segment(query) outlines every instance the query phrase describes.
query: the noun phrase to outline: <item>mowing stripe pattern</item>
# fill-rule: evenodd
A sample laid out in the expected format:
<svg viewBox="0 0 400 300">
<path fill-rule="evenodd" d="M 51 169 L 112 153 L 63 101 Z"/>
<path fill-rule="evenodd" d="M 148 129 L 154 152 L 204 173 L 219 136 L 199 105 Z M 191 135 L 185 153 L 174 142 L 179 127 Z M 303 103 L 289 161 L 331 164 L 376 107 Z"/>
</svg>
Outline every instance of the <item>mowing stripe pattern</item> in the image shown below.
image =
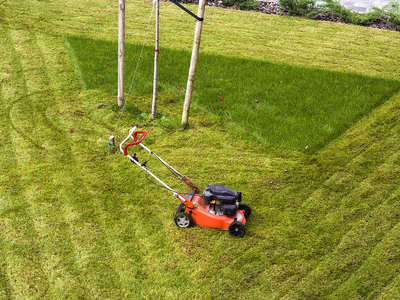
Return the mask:
<svg viewBox="0 0 400 300">
<path fill-rule="evenodd" d="M 71 57 L 62 36 L 81 36 L 90 40 L 114 42 L 116 9 L 110 1 L 28 1 L 1 1 L 0 10 L 0 299 L 348 299 L 398 299 L 400 294 L 400 92 L 395 91 L 345 132 L 313 154 L 262 145 L 236 134 L 202 109 L 194 107 L 191 116 L 191 127 L 185 131 L 173 123 L 180 118 L 181 107 L 174 92 L 160 94 L 160 119 L 152 125 L 145 119 L 149 99 L 144 92 L 135 96 L 121 121 L 121 131 L 127 131 L 134 123 L 145 127 L 147 145 L 183 173 L 190 175 L 200 187 L 210 183 L 220 183 L 243 192 L 244 201 L 252 206 L 253 212 L 247 223 L 243 239 L 231 239 L 226 232 L 198 228 L 178 229 L 172 219 L 178 203 L 176 199 L 149 184 L 123 155 L 104 150 L 104 142 L 118 117 L 115 94 L 106 89 L 82 86 L 76 73 L 76 64 Z M 392 32 L 384 33 L 365 28 L 344 30 L 341 24 L 318 24 L 292 18 L 252 15 L 248 12 L 238 12 L 206 8 L 204 51 L 210 56 L 226 49 L 226 55 L 255 54 L 253 48 L 265 47 L 260 59 L 267 60 L 281 54 L 280 62 L 297 59 L 295 45 L 314 48 L 315 62 L 310 62 L 310 53 L 301 52 L 295 64 L 331 69 L 398 80 L 399 74 L 392 74 L 400 63 L 398 55 L 399 36 Z M 334 33 L 363 48 L 362 39 L 373 38 L 366 43 L 378 54 L 359 64 L 365 52 L 361 49 L 329 62 L 344 44 L 328 43 L 334 36 L 318 41 L 318 32 Z M 178 17 L 172 5 L 165 4 L 165 20 L 177 22 L 164 34 L 178 48 L 185 48 L 185 36 L 193 36 L 186 22 Z M 136 20 L 146 22 L 152 4 L 135 1 L 127 4 L 131 14 L 138 7 Z M 267 43 L 262 42 L 248 23 L 265 26 L 273 36 Z M 210 34 L 216 34 L 222 45 L 229 40 L 220 37 L 231 35 L 233 46 L 210 47 Z M 273 32 L 283 32 L 294 41 L 290 46 L 285 38 L 279 39 Z M 145 153 L 137 151 L 142 161 Z"/>
</svg>

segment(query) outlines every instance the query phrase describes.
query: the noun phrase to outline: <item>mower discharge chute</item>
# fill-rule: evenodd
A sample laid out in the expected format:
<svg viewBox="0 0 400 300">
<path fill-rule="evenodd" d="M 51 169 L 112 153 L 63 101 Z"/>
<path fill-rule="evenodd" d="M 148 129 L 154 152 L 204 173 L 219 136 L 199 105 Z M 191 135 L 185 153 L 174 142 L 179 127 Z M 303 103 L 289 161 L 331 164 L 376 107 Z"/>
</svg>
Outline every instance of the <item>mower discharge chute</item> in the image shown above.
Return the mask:
<svg viewBox="0 0 400 300">
<path fill-rule="evenodd" d="M 189 227 L 195 224 L 201 227 L 218 229 L 223 230 L 228 230 L 231 235 L 235 237 L 242 237 L 245 231 L 246 219 L 250 216 L 251 212 L 250 206 L 242 202 L 242 193 L 218 184 L 210 184 L 204 189 L 202 197 L 200 194 L 201 189 L 190 181 L 186 176 L 182 175 L 144 145 L 142 142 L 147 133 L 144 131 L 136 131 L 136 126 L 129 131 L 128 136 L 121 142 L 120 147 L 121 152 L 148 174 L 152 176 L 163 187 L 173 193 L 173 196 L 177 197 L 181 202 L 174 216 L 174 220 L 177 226 L 182 228 Z M 177 177 L 191 188 L 191 191 L 183 195 L 173 190 L 156 176 L 148 170 L 147 161 L 140 163 L 135 153 L 133 157 L 128 154 L 127 148 L 133 145 L 139 145 L 157 159 L 173 173 Z M 133 142 L 127 144 L 123 147 L 129 138 L 133 138 Z"/>
</svg>

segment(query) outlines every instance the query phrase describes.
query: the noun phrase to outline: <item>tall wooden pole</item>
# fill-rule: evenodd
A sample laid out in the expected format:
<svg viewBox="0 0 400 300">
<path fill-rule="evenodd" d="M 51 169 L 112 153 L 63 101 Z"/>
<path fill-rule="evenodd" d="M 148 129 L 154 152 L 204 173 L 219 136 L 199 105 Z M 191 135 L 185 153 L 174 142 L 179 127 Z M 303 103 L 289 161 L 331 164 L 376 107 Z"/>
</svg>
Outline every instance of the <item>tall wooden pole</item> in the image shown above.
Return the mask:
<svg viewBox="0 0 400 300">
<path fill-rule="evenodd" d="M 159 45 L 159 0 L 155 0 L 156 10 L 156 27 L 155 42 L 155 46 L 154 69 L 154 73 L 153 94 L 152 111 L 151 118 L 153 120 L 155 120 L 156 116 L 156 112 L 157 92 L 157 79 L 158 65 Z"/>
<path fill-rule="evenodd" d="M 119 15 L 118 38 L 118 106 L 122 106 L 124 102 L 124 62 L 125 30 L 125 0 L 119 0 Z"/>
<path fill-rule="evenodd" d="M 192 95 L 193 86 L 195 75 L 196 68 L 198 57 L 200 45 L 201 36 L 203 21 L 196 20 L 196 26 L 192 54 L 189 72 L 184 105 L 181 125 L 188 125 L 189 112 Z M 203 20 L 205 10 L 206 0 L 200 0 L 198 10 L 197 16 Z"/>
</svg>

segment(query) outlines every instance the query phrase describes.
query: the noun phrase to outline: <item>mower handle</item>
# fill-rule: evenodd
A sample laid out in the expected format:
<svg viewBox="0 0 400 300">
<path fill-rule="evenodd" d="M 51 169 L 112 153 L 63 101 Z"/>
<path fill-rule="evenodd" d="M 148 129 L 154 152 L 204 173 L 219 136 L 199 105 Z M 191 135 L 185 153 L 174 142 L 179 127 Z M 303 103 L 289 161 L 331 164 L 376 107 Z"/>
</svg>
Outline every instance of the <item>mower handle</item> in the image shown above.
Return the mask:
<svg viewBox="0 0 400 300">
<path fill-rule="evenodd" d="M 119 147 L 121 152 L 125 154 L 126 155 L 122 147 L 123 144 L 132 136 L 136 129 L 136 126 L 134 126 L 129 132 L 128 136 L 120 143 Z"/>
<path fill-rule="evenodd" d="M 141 143 L 144 138 L 147 134 L 147 132 L 143 131 L 137 131 L 133 133 L 132 139 L 135 141 L 132 143 L 130 143 L 125 146 L 123 150 L 125 156 L 126 154 L 127 156 L 127 148 L 132 145 L 135 145 Z M 138 140 L 137 135 L 138 134 L 142 134 L 142 135 Z"/>
</svg>

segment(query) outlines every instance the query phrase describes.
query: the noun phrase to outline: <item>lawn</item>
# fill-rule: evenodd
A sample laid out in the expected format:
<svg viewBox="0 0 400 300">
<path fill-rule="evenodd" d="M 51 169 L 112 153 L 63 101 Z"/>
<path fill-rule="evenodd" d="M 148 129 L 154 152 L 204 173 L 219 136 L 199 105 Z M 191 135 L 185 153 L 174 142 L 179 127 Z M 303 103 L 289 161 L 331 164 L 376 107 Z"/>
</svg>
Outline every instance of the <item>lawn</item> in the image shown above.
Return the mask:
<svg viewBox="0 0 400 300">
<path fill-rule="evenodd" d="M 400 150 L 399 33 L 367 28 L 207 7 L 201 51 L 189 128 L 181 128 L 182 95 L 193 38 L 194 22 L 171 3 L 161 4 L 161 42 L 160 95 L 157 122 L 150 122 L 151 85 L 146 73 L 151 77 L 152 35 L 150 31 L 140 72 L 129 96 L 125 112 L 118 126 L 116 137 L 119 142 L 136 123 L 148 132 L 144 142 L 156 153 L 200 186 L 219 183 L 243 192 L 244 200 L 254 208 L 242 239 L 233 239 L 225 232 L 195 227 L 185 230 L 176 227 L 171 218 L 179 203 L 170 193 L 156 187 L 120 153 L 105 146 L 120 116 L 113 77 L 116 73 L 117 3 L 103 0 L 87 1 L 2 1 L 0 7 L 0 299 L 364 299 L 395 299 L 400 297 L 400 209 L 399 202 Z M 127 82 L 128 87 L 151 10 L 150 2 L 128 1 L 127 7 L 127 56 L 129 64 Z M 300 123 L 300 107 L 315 109 L 322 96 L 326 101 L 317 116 L 318 144 L 296 132 L 275 139 L 264 132 L 290 130 L 284 122 Z M 332 133 L 323 130 L 324 121 L 330 124 Z M 290 92 L 301 97 L 290 103 Z M 176 189 L 185 193 L 186 187 L 176 183 Z M 155 160 L 149 160 L 149 165 L 157 168 Z M 311 151 L 304 151 L 306 142 Z"/>
<path fill-rule="evenodd" d="M 314 153 L 339 136 L 352 124 L 369 113 L 400 90 L 400 81 L 318 69 L 293 66 L 285 64 L 246 59 L 230 58 L 219 55 L 209 55 L 205 54 L 200 57 L 198 64 L 197 80 L 193 92 L 194 104 L 204 112 L 219 116 L 221 125 L 231 129 L 243 138 L 249 138 L 266 145 L 285 149 L 302 150 L 307 146 L 309 151 Z M 83 88 L 94 89 L 104 89 L 114 93 L 117 89 L 117 43 L 108 42 L 77 37 L 64 37 L 74 63 L 77 79 Z M 159 58 L 160 71 L 158 75 L 158 93 L 172 95 L 177 102 L 183 103 L 185 93 L 188 69 L 191 52 L 162 48 L 162 54 Z M 142 45 L 133 45 L 127 44 L 125 53 L 128 77 L 125 84 L 130 95 L 152 97 L 152 80 L 154 57 L 152 46 L 142 49 Z M 141 116 L 145 112 L 137 108 L 136 115 Z M 137 62 L 142 51 L 142 58 L 138 67 Z"/>
</svg>

